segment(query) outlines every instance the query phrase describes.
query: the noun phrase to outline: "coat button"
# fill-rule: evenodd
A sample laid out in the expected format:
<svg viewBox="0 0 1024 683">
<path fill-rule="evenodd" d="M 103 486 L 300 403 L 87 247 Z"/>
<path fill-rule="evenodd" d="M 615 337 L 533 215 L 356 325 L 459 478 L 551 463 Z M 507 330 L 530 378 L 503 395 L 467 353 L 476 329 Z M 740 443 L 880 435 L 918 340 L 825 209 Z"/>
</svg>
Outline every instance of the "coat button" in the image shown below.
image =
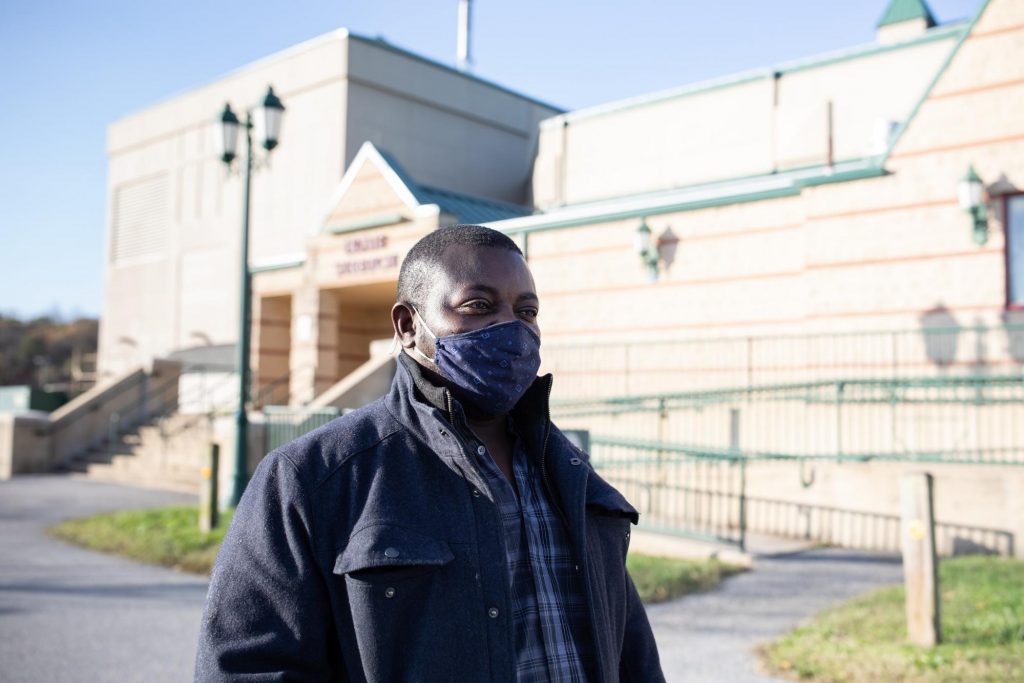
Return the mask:
<svg viewBox="0 0 1024 683">
<path fill-rule="evenodd" d="M 486 454 L 486 449 L 483 445 L 479 445 L 477 448 L 477 453 L 482 456 Z"/>
<path fill-rule="evenodd" d="M 499 615 L 499 610 L 495 607 L 491 607 L 488 611 L 488 616 L 493 619 L 497 618 Z"/>
<path fill-rule="evenodd" d="M 393 587 L 389 587 L 385 589 L 384 594 L 386 598 L 393 598 L 396 592 L 394 588 Z"/>
<path fill-rule="evenodd" d="M 570 464 L 576 466 L 580 465 L 582 462 L 582 460 L 574 457 L 574 458 L 570 459 Z"/>
<path fill-rule="evenodd" d="M 472 491 L 472 495 L 475 497 L 479 497 L 482 495 L 479 489 L 474 488 Z"/>
<path fill-rule="evenodd" d="M 384 551 L 384 555 L 388 558 L 396 558 L 401 554 L 397 548 L 389 547 Z"/>
</svg>

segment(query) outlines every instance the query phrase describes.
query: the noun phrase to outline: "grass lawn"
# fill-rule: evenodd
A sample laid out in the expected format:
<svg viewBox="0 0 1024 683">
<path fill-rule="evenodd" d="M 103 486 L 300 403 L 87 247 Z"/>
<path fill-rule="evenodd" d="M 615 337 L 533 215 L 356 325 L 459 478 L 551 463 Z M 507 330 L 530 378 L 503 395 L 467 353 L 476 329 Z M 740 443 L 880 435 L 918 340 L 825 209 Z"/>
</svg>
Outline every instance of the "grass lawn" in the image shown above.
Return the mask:
<svg viewBox="0 0 1024 683">
<path fill-rule="evenodd" d="M 206 536 L 198 530 L 197 509 L 190 507 L 173 507 L 139 511 L 120 512 L 67 521 L 53 527 L 49 530 L 53 536 L 94 550 L 117 554 L 142 562 L 166 566 L 197 573 L 209 574 L 230 518 L 230 513 L 222 516 L 220 527 Z M 644 602 L 661 602 L 689 593 L 713 589 L 726 576 L 741 572 L 744 568 L 712 560 L 685 560 L 630 554 L 626 563 Z"/>
<path fill-rule="evenodd" d="M 231 512 L 221 514 L 220 526 L 209 534 L 203 534 L 198 527 L 198 510 L 194 507 L 173 507 L 148 510 L 120 512 L 66 521 L 48 529 L 53 536 L 94 550 L 117 554 L 146 563 L 160 565 L 197 573 L 209 573 L 230 519 Z"/>
<path fill-rule="evenodd" d="M 721 562 L 716 559 L 680 559 L 630 554 L 627 558 L 627 567 L 642 600 L 646 603 L 664 602 L 691 593 L 710 590 L 716 587 L 723 578 L 745 571 L 744 567 Z"/>
<path fill-rule="evenodd" d="M 1024 561 L 992 557 L 967 557 L 941 561 L 940 574 L 942 644 L 930 651 L 906 643 L 903 586 L 880 589 L 819 614 L 810 622 L 763 648 L 764 663 L 775 673 L 798 679 L 831 682 L 883 682 L 1024 681 Z"/>
</svg>

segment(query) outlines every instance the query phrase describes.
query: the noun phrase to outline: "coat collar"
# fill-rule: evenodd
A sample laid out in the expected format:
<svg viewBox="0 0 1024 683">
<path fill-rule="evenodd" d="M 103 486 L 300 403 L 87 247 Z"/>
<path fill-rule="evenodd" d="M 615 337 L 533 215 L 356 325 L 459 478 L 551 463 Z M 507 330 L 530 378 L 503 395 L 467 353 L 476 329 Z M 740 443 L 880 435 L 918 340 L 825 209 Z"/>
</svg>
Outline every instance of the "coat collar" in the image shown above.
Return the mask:
<svg viewBox="0 0 1024 683">
<path fill-rule="evenodd" d="M 398 358 L 398 366 L 407 372 L 416 396 L 429 405 L 441 411 L 451 423 L 462 415 L 461 405 L 442 376 L 426 368 L 406 353 L 400 352 Z M 517 424 L 530 424 L 536 422 L 549 419 L 549 395 L 553 377 L 548 374 L 536 378 L 512 411 Z M 450 405 L 456 414 L 451 414 Z"/>
<path fill-rule="evenodd" d="M 569 518 L 581 521 L 584 504 L 594 504 L 630 518 L 636 524 L 637 512 L 619 493 L 597 476 L 589 476 L 590 466 L 582 463 L 589 457 L 581 451 L 575 450 L 560 432 L 551 425 L 549 413 L 549 396 L 553 379 L 549 374 L 537 378 L 512 411 L 517 432 L 524 442 L 527 451 L 539 464 L 547 449 L 548 456 L 544 465 L 548 470 L 557 500 L 553 501 L 569 513 Z M 450 429 L 464 421 L 461 405 L 451 394 L 443 378 L 423 367 L 402 351 L 397 362 L 398 368 L 388 400 L 391 412 L 415 431 L 451 466 L 458 469 L 482 491 L 488 488 L 453 442 L 440 437 L 439 420 Z M 574 464 L 574 458 L 582 458 Z"/>
</svg>

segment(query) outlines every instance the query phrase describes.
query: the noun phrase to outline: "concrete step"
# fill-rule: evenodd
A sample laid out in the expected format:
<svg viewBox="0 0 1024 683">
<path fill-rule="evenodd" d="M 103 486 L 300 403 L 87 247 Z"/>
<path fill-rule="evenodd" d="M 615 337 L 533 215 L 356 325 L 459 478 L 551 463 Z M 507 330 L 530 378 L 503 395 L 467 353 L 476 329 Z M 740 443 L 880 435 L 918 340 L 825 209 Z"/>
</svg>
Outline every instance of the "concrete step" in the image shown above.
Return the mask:
<svg viewBox="0 0 1024 683">
<path fill-rule="evenodd" d="M 124 457 L 133 461 L 157 467 L 167 465 L 186 467 L 201 467 L 205 465 L 207 460 L 207 450 L 176 449 L 163 449 L 155 450 L 139 449 L 129 454 L 124 454 Z"/>
<path fill-rule="evenodd" d="M 114 449 L 102 448 L 96 448 L 79 455 L 74 459 L 83 461 L 87 463 L 108 463 L 117 457 L 126 456 L 133 456 L 134 452 L 130 449 L 119 444 Z"/>
<path fill-rule="evenodd" d="M 152 464 L 133 460 L 128 458 L 122 458 L 107 464 L 96 464 L 90 465 L 87 471 L 90 475 L 105 476 L 120 476 L 137 478 L 141 480 L 150 479 L 172 479 L 198 483 L 200 476 L 200 471 L 199 467 L 177 466 L 169 464 L 164 466 L 156 466 Z"/>
<path fill-rule="evenodd" d="M 61 471 L 93 479 L 145 486 L 195 492 L 199 490 L 201 468 L 203 463 L 199 457 L 183 457 L 179 454 L 155 455 L 151 453 L 141 457 L 128 453 L 120 453 L 110 457 L 109 453 L 102 451 L 94 451 L 67 463 L 58 469 Z"/>
<path fill-rule="evenodd" d="M 194 462 L 184 462 L 170 458 L 163 459 L 151 458 L 140 458 L 129 456 L 122 456 L 114 459 L 109 463 L 99 463 L 94 466 L 100 468 L 108 467 L 119 472 L 130 473 L 135 473 L 145 476 L 152 474 L 162 476 L 166 474 L 174 476 L 180 474 L 184 476 L 197 476 L 201 469 L 201 464 Z"/>
<path fill-rule="evenodd" d="M 169 430 L 162 430 L 156 427 L 151 427 L 139 431 L 137 439 L 133 444 L 145 448 L 159 448 L 168 443 L 179 445 L 200 446 L 210 441 L 210 431 L 203 427 L 196 427 L 176 432 Z"/>
<path fill-rule="evenodd" d="M 168 477 L 144 476 L 111 471 L 102 471 L 94 472 L 90 471 L 85 473 L 71 472 L 71 478 L 122 484 L 146 488 L 174 491 L 198 495 L 199 491 L 199 480 L 194 481 L 187 479 L 183 479 Z"/>
<path fill-rule="evenodd" d="M 201 469 L 207 462 L 211 432 L 209 420 L 205 416 L 175 414 L 138 425 L 133 429 L 120 435 L 112 448 L 106 445 L 90 449 L 57 469 L 79 477 L 134 485 L 195 493 L 199 490 Z"/>
<path fill-rule="evenodd" d="M 53 470 L 59 473 L 75 473 L 84 474 L 88 472 L 89 464 L 83 461 L 76 460 L 72 460 L 56 466 Z"/>
</svg>

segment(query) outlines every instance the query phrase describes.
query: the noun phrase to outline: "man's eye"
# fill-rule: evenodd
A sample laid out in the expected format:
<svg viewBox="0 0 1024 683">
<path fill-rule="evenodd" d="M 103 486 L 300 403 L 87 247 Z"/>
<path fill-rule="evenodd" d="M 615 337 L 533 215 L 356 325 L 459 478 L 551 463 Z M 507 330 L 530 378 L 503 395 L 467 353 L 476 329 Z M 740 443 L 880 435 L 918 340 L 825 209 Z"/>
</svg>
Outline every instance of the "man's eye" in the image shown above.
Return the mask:
<svg viewBox="0 0 1024 683">
<path fill-rule="evenodd" d="M 531 309 L 521 309 L 519 312 L 520 315 L 526 318 L 531 319 L 536 318 L 539 313 L 540 312 L 536 309 L 529 308 Z"/>
<path fill-rule="evenodd" d="M 463 304 L 462 308 L 466 308 L 471 309 L 478 311 L 482 311 L 489 310 L 490 306 L 489 302 L 481 300 L 475 300 Z"/>
</svg>

